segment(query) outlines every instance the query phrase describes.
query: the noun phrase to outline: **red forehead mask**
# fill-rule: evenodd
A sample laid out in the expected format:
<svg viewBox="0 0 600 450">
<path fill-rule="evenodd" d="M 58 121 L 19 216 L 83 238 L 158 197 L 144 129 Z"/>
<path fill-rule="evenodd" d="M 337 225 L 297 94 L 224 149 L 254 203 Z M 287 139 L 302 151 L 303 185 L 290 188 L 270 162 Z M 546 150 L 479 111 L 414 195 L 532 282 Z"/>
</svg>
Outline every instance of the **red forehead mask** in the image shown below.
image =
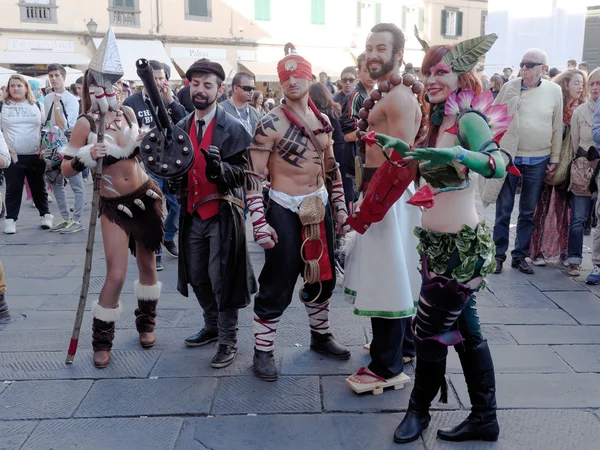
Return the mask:
<svg viewBox="0 0 600 450">
<path fill-rule="evenodd" d="M 291 54 L 281 60 L 278 64 L 277 69 L 280 83 L 287 81 L 291 76 L 312 81 L 312 67 L 310 63 L 302 57 L 296 54 Z"/>
</svg>

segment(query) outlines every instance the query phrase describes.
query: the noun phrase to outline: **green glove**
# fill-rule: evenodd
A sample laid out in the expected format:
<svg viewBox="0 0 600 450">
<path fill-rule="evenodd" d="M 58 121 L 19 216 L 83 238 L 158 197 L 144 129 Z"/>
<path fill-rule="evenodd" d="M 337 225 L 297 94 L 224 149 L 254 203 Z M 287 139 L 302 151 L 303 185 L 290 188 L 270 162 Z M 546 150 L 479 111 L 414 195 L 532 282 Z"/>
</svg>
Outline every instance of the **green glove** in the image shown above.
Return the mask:
<svg viewBox="0 0 600 450">
<path fill-rule="evenodd" d="M 410 151 L 410 146 L 403 141 L 399 139 L 382 134 L 377 133 L 375 136 L 379 145 L 381 146 L 384 151 L 391 148 L 401 156 L 403 157 L 407 156 Z"/>
<path fill-rule="evenodd" d="M 451 148 L 414 148 L 408 154 L 406 159 L 412 159 L 422 161 L 427 161 L 424 165 L 424 167 L 429 167 L 442 165 L 455 160 L 461 155 L 462 149 L 459 145 Z"/>
</svg>

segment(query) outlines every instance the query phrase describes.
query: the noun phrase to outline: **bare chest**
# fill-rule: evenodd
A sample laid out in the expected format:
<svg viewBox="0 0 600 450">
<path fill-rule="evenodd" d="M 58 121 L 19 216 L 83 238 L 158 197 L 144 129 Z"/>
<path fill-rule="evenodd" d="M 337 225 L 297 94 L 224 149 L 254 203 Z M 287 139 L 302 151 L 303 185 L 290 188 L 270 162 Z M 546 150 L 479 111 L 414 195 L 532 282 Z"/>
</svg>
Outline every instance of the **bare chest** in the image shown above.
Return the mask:
<svg viewBox="0 0 600 450">
<path fill-rule="evenodd" d="M 312 168 L 316 165 L 321 166 L 322 153 L 328 144 L 329 138 L 327 134 L 319 134 L 315 136 L 319 146 L 319 152 L 311 140 L 298 127 L 293 124 L 287 124 L 280 129 L 275 143 L 274 156 L 279 160 L 288 164 L 297 169 L 302 169 L 308 166 Z M 315 123 L 307 121 L 310 126 L 316 129 L 322 127 L 319 122 Z"/>
</svg>

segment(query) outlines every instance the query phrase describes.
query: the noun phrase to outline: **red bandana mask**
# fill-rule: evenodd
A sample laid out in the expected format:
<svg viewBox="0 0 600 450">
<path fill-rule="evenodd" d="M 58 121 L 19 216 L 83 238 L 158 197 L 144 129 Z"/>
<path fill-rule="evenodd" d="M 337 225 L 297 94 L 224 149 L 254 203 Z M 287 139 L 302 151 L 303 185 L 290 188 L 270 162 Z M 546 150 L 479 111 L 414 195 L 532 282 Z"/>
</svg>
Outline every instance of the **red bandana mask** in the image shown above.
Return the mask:
<svg viewBox="0 0 600 450">
<path fill-rule="evenodd" d="M 300 56 L 295 54 L 290 54 L 278 62 L 277 69 L 281 85 L 292 76 L 311 81 L 312 79 L 312 66 L 307 60 Z"/>
</svg>

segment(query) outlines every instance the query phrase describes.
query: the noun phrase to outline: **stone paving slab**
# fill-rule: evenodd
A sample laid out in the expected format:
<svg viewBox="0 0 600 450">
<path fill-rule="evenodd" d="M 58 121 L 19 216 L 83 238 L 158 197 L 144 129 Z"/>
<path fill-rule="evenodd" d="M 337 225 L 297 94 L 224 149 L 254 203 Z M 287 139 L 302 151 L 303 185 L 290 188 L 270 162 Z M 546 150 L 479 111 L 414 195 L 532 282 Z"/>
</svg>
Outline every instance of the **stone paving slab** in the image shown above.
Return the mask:
<svg viewBox="0 0 600 450">
<path fill-rule="evenodd" d="M 37 295 L 41 292 L 48 294 L 64 295 L 73 293 L 74 288 L 72 284 L 64 280 L 70 280 L 68 279 L 47 279 L 25 278 L 7 278 L 6 283 L 10 290 L 11 295 Z M 81 279 L 79 279 L 79 287 L 81 284 Z M 6 255 L 2 255 L 4 259 Z"/>
<path fill-rule="evenodd" d="M 597 392 L 600 385 L 600 374 L 506 374 L 496 373 L 497 403 L 499 408 L 506 409 L 516 408 L 520 409 L 537 408 L 543 409 L 564 408 L 600 408 L 600 396 L 592 394 Z M 465 382 L 462 375 L 450 374 L 450 379 L 463 405 L 470 405 Z"/>
<path fill-rule="evenodd" d="M 75 413 L 74 417 L 87 417 L 150 416 L 184 414 L 208 414 L 217 385 L 217 378 L 174 378 L 168 379 L 109 380 L 100 380 L 95 382 Z"/>
<path fill-rule="evenodd" d="M 600 341 L 597 345 L 572 345 L 552 346 L 553 350 L 561 357 L 565 360 L 568 365 L 576 372 L 591 372 L 600 373 Z"/>
<path fill-rule="evenodd" d="M 476 302 L 478 307 L 502 307 L 504 306 L 492 292 L 488 290 L 476 293 Z"/>
<path fill-rule="evenodd" d="M 174 448 L 175 444 L 183 423 L 183 419 L 172 417 L 152 418 L 90 419 L 53 420 L 42 422 L 26 442 L 23 448 L 29 450 L 68 449 L 102 450 L 113 449 L 127 449 L 166 450 Z"/>
<path fill-rule="evenodd" d="M 490 324 L 531 325 L 575 325 L 578 323 L 565 312 L 559 309 L 545 309 L 523 308 L 483 308 L 478 308 L 478 313 L 482 323 Z"/>
<path fill-rule="evenodd" d="M 112 378 L 146 378 L 160 355 L 160 351 L 142 350 L 137 351 L 119 350 L 111 352 L 111 362 L 109 366 L 103 369 L 97 369 L 93 364 L 91 351 L 82 351 L 77 353 L 74 363 L 70 365 L 65 364 L 66 351 L 60 352 L 0 353 L 0 380 L 32 380 L 55 379 L 89 379 Z"/>
<path fill-rule="evenodd" d="M 53 264 L 52 258 L 42 263 L 42 262 L 38 256 L 38 261 L 29 266 L 18 265 L 14 265 L 11 258 L 7 270 L 5 270 L 5 277 L 10 279 L 14 278 L 35 279 L 40 279 L 51 280 L 59 278 L 66 278 L 76 265 L 68 266 L 57 265 Z"/>
<path fill-rule="evenodd" d="M 68 329 L 72 330 L 75 317 L 75 311 L 28 311 L 24 313 L 26 315 L 26 319 L 13 322 L 6 325 L 4 329 L 9 331 L 30 330 L 45 330 Z M 91 318 L 89 323 L 91 328 Z"/>
<path fill-rule="evenodd" d="M 0 422 L 0 449 L 5 450 L 18 450 L 22 449 L 23 444 L 33 431 L 39 422 L 35 421 L 14 421 L 10 422 Z"/>
<path fill-rule="evenodd" d="M 323 410 L 326 412 L 379 412 L 383 411 L 390 412 L 404 411 L 407 409 L 412 389 L 414 385 L 412 381 L 405 385 L 403 389 L 395 390 L 392 388 L 385 389 L 383 394 L 375 395 L 371 393 L 357 394 L 349 387 L 345 381 L 346 377 L 336 377 L 322 377 L 321 382 L 323 394 Z M 431 405 L 433 409 L 461 409 L 457 399 L 453 392 L 449 389 L 448 396 L 448 404 L 435 402 Z M 411 373 L 409 378 L 414 379 L 413 374 Z M 436 400 L 440 399 L 438 394 Z"/>
<path fill-rule="evenodd" d="M 76 311 L 79 303 L 79 294 L 73 294 L 69 295 L 55 295 L 48 297 L 38 309 L 38 311 Z M 86 301 L 85 311 L 90 311 L 94 303 L 98 301 L 98 295 L 92 294 L 88 294 Z"/>
<path fill-rule="evenodd" d="M 368 366 L 371 361 L 370 355 L 368 351 L 364 350 L 362 346 L 348 347 L 352 354 L 351 359 L 344 361 L 340 361 L 312 351 L 308 347 L 296 348 L 286 348 L 282 349 L 278 352 L 281 356 L 281 375 L 349 375 L 356 372 L 361 367 Z M 411 375 L 414 371 L 413 365 L 409 363 L 405 365 L 405 373 Z"/>
<path fill-rule="evenodd" d="M 32 295 L 28 296 L 12 295 L 12 291 L 9 284 L 9 288 L 5 295 L 5 299 L 8 304 L 10 309 L 15 311 L 20 310 L 20 311 L 29 310 L 37 310 L 49 299 L 54 296 L 39 294 L 41 295 Z"/>
<path fill-rule="evenodd" d="M 432 415 L 432 420 L 424 436 L 426 448 L 438 450 L 450 450 L 454 449 L 469 450 L 563 450 L 567 449 L 588 450 L 597 449 L 600 441 L 600 423 L 592 413 L 579 410 L 531 410 L 523 411 L 514 410 L 510 411 L 498 411 L 498 418 L 500 425 L 500 436 L 498 442 L 473 442 L 455 443 L 442 441 L 436 437 L 436 429 L 455 426 L 465 418 L 465 412 L 437 412 Z"/>
<path fill-rule="evenodd" d="M 496 296 L 502 304 L 504 306 L 511 308 L 526 308 L 543 309 L 547 308 L 554 309 L 558 307 L 547 296 L 534 286 L 505 286 L 501 289 L 497 289 Z"/>
<path fill-rule="evenodd" d="M 580 323 L 584 325 L 600 325 L 600 298 L 590 292 L 571 292 L 564 296 L 565 293 L 548 293 L 549 297 L 564 310 L 576 319 Z"/>
<path fill-rule="evenodd" d="M 319 377 L 306 376 L 308 377 L 280 377 L 277 381 L 268 383 L 255 377 L 235 377 L 221 378 L 210 414 L 220 415 L 237 414 L 266 414 L 289 413 L 317 413 L 321 412 Z"/>
<path fill-rule="evenodd" d="M 509 326 L 506 327 L 510 333 L 516 340 L 520 344 L 546 344 L 550 345 L 557 344 L 596 344 L 600 342 L 600 326 L 554 326 L 550 325 L 530 326 Z"/>
<path fill-rule="evenodd" d="M 247 348 L 244 350 L 239 350 L 235 360 L 230 366 L 220 369 L 213 369 L 210 364 L 216 352 L 215 346 L 208 346 L 206 347 L 188 348 L 178 351 L 163 352 L 153 368 L 149 376 L 162 378 L 197 377 L 208 377 L 217 376 L 221 377 L 240 376 L 252 376 L 253 350 Z M 277 367 L 280 366 L 281 357 L 276 354 L 275 358 Z"/>
<path fill-rule="evenodd" d="M 531 285 L 530 279 L 514 269 L 510 268 L 510 261 L 504 262 L 503 271 L 501 274 L 492 274 L 487 277 L 487 286 L 494 294 L 498 290 L 506 286 L 527 285 Z"/>
<path fill-rule="evenodd" d="M 24 381 L 12 383 L 0 396 L 0 420 L 29 419 L 47 419 L 70 418 L 91 387 L 93 382 L 89 380 L 62 380 L 60 381 Z"/>
<path fill-rule="evenodd" d="M 6 390 L 6 386 L 7 388 L 9 384 L 7 383 L 2 382 L 1 384 L 0 382 L 0 394 L 2 393 L 5 388 Z"/>
<path fill-rule="evenodd" d="M 551 348 L 546 346 L 506 345 L 495 346 L 491 344 L 490 348 L 493 358 L 495 373 L 502 373 L 523 374 L 532 373 L 573 373 L 569 367 Z M 462 368 L 457 353 L 451 349 L 448 354 L 447 367 L 447 373 L 462 373 Z"/>
<path fill-rule="evenodd" d="M 530 275 L 529 281 L 541 291 L 543 292 L 550 291 L 584 291 L 588 290 L 584 286 L 577 282 L 560 270 L 551 266 L 539 267 L 534 268 L 536 274 Z"/>
<path fill-rule="evenodd" d="M 176 450 L 238 450 L 262 450 L 351 449 L 397 450 L 399 446 L 393 443 L 393 433 L 403 415 L 393 414 L 323 414 L 321 415 L 282 415 L 256 416 L 240 416 L 209 418 L 189 419 L 189 425 L 184 429 Z M 424 450 L 422 440 L 403 445 L 401 449 L 412 450 Z"/>
<path fill-rule="evenodd" d="M 483 335 L 487 340 L 489 344 L 498 345 L 509 345 L 517 343 L 508 330 L 506 326 L 502 325 L 482 325 L 482 331 Z"/>
</svg>

